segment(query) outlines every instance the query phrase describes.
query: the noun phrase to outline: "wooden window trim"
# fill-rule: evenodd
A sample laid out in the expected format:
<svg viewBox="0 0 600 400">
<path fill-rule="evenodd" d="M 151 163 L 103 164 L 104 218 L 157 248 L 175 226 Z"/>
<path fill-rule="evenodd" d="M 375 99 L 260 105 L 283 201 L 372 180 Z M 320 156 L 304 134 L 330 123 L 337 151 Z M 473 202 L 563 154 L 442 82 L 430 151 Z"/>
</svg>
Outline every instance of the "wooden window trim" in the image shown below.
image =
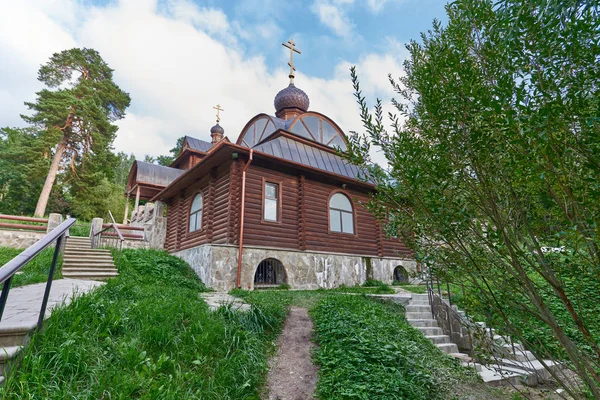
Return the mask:
<svg viewBox="0 0 600 400">
<path fill-rule="evenodd" d="M 261 224 L 274 225 L 282 225 L 282 203 L 283 181 L 281 180 L 268 179 L 264 177 L 262 179 L 261 202 Z M 278 186 L 277 205 L 277 221 L 267 220 L 264 218 L 265 212 L 265 205 L 266 185 L 267 183 L 274 184 Z"/>
<path fill-rule="evenodd" d="M 330 193 L 327 202 L 327 220 L 328 234 L 333 235 L 338 235 L 344 237 L 353 237 L 357 238 L 358 236 L 356 208 L 353 201 L 351 196 L 346 190 L 336 189 Z M 340 193 L 346 196 L 350 202 L 352 210 L 353 229 L 353 233 L 340 232 L 331 230 L 330 211 L 331 210 L 330 205 L 331 199 L 336 193 Z"/>
<path fill-rule="evenodd" d="M 202 189 L 200 189 L 191 196 L 189 200 L 189 204 L 187 207 L 187 215 L 186 222 L 187 220 L 187 225 L 184 237 L 186 238 L 195 236 L 206 231 L 205 215 L 205 202 L 206 196 Z M 192 231 L 190 231 L 191 208 L 193 204 L 194 199 L 196 198 L 198 194 L 202 194 L 202 203 L 201 220 L 202 218 L 200 229 Z"/>
</svg>

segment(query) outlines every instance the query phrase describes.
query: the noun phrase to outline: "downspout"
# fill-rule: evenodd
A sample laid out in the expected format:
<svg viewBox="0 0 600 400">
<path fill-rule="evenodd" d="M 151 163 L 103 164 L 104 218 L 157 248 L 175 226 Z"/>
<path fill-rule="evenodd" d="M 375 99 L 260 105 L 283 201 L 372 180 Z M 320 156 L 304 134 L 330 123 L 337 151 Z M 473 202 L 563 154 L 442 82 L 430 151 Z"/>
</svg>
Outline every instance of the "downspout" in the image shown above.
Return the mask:
<svg viewBox="0 0 600 400">
<path fill-rule="evenodd" d="M 248 162 L 244 165 L 242 173 L 242 183 L 241 206 L 240 221 L 239 244 L 238 257 L 237 280 L 237 288 L 241 288 L 241 277 L 242 259 L 244 226 L 245 210 L 245 194 L 246 176 L 246 172 L 249 166 L 253 159 L 253 149 L 250 149 L 249 158 Z"/>
</svg>

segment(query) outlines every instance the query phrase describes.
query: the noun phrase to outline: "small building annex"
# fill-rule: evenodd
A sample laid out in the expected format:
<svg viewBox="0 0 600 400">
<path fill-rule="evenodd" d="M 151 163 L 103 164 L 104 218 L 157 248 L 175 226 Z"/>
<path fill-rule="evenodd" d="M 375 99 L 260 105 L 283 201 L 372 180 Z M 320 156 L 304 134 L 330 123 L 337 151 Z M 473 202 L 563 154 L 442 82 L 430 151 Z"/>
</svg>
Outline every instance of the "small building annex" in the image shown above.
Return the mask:
<svg viewBox="0 0 600 400">
<path fill-rule="evenodd" d="M 395 279 L 404 279 L 407 273 L 417 269 L 411 251 L 398 239 L 385 236 L 381 222 L 360 204 L 368 201 L 375 187 L 359 173 L 358 168 L 346 162 L 338 153 L 346 149 L 347 138 L 337 124 L 325 115 L 309 110 L 309 97 L 295 86 L 291 69 L 289 86 L 280 91 L 274 99 L 275 115 L 258 114 L 243 127 L 235 143 L 229 141 L 217 118 L 217 124 L 211 128 L 212 143 L 189 137 L 185 138 L 180 154 L 169 168 L 136 161 L 130 173 L 128 192 L 142 199 L 154 201 L 156 211 L 166 207 L 166 229 L 160 242 L 168 252 L 187 261 L 206 285 L 223 291 L 238 287 L 246 289 L 286 284 L 295 289 L 329 288 L 344 285 L 350 286 L 363 283 L 368 277 L 390 283 Z"/>
</svg>

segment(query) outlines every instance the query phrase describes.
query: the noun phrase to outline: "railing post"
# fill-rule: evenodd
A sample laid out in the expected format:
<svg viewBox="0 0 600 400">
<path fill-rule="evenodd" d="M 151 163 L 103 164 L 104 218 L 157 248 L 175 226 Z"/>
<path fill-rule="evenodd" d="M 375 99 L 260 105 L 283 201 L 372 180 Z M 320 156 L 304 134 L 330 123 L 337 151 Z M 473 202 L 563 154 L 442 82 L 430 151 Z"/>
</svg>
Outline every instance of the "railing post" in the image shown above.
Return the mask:
<svg viewBox="0 0 600 400">
<path fill-rule="evenodd" d="M 448 299 L 450 307 L 452 307 L 451 296 L 449 283 L 448 281 L 446 282 L 447 286 Z"/>
<path fill-rule="evenodd" d="M 63 233 L 56 242 L 51 265 L 46 286 L 43 299 L 39 317 L 38 322 L 37 329 L 40 330 L 42 326 L 46 309 L 51 288 L 52 284 L 53 277 L 60 252 L 65 235 Z"/>
<path fill-rule="evenodd" d="M 11 277 L 7 279 L 4 283 L 2 291 L 0 297 L 0 321 L 1 321 L 7 300 L 10 287 L 12 280 L 12 275 Z"/>
</svg>

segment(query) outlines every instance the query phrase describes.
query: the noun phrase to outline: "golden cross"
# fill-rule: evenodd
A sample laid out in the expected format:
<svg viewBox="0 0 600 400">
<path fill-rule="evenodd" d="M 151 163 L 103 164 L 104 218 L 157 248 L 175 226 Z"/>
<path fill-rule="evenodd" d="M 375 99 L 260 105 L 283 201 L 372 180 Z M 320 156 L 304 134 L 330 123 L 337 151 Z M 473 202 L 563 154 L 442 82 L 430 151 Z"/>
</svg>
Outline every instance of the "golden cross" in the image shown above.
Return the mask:
<svg viewBox="0 0 600 400">
<path fill-rule="evenodd" d="M 217 111 L 216 118 L 217 125 L 220 121 L 220 116 L 219 112 L 222 111 L 224 111 L 218 103 L 213 109 L 214 109 Z"/>
<path fill-rule="evenodd" d="M 289 60 L 288 65 L 290 68 L 289 76 L 290 80 L 290 83 L 293 83 L 293 80 L 295 76 L 294 71 L 295 73 L 296 69 L 293 63 L 293 53 L 295 52 L 299 54 L 301 54 L 301 53 L 295 46 L 295 42 L 291 39 L 286 43 L 282 43 L 282 45 L 290 50 L 290 62 Z"/>
</svg>

